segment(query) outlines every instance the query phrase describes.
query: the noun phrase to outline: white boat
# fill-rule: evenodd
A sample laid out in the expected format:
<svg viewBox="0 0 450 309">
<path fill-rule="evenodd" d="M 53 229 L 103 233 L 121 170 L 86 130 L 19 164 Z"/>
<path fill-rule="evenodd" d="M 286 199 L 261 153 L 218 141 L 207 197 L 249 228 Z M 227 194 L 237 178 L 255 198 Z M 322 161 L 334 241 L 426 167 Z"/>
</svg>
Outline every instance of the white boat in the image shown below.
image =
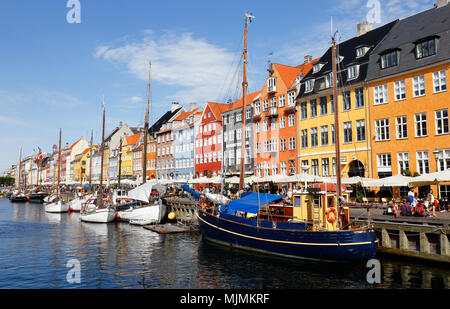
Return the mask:
<svg viewBox="0 0 450 309">
<path fill-rule="evenodd" d="M 53 203 L 46 204 L 45 207 L 45 211 L 49 213 L 61 213 L 68 212 L 69 210 L 69 205 L 63 201 L 61 200 L 58 201 Z"/>
<path fill-rule="evenodd" d="M 166 206 L 160 201 L 152 205 L 147 205 L 136 207 L 130 207 L 129 209 L 118 211 L 116 217 L 122 220 L 127 221 L 131 224 L 138 224 L 138 222 L 145 222 L 141 225 L 149 224 L 153 224 L 160 223 L 164 217 L 166 213 Z"/>
<path fill-rule="evenodd" d="M 94 196 L 93 194 L 86 194 L 88 195 L 81 196 L 74 199 L 69 202 L 69 210 L 73 212 L 80 212 L 81 210 L 82 204 L 87 202 L 90 198 Z"/>
<path fill-rule="evenodd" d="M 81 221 L 87 222 L 98 223 L 108 223 L 114 221 L 115 217 L 116 217 L 116 212 L 113 208 L 109 207 L 101 208 L 97 208 L 97 206 L 93 204 L 87 204 L 85 210 L 80 213 L 80 217 Z"/>
</svg>

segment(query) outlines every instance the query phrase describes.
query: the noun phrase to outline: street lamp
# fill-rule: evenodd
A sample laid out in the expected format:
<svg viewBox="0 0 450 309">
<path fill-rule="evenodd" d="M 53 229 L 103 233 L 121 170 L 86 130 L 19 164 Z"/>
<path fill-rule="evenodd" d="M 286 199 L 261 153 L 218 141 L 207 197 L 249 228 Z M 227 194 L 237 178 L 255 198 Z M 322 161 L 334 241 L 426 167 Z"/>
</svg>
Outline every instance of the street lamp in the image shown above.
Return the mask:
<svg viewBox="0 0 450 309">
<path fill-rule="evenodd" d="M 439 170 L 438 164 L 440 151 L 439 151 L 436 146 L 434 151 L 433 152 L 434 157 L 435 155 L 436 165 L 436 172 L 440 171 Z"/>
</svg>

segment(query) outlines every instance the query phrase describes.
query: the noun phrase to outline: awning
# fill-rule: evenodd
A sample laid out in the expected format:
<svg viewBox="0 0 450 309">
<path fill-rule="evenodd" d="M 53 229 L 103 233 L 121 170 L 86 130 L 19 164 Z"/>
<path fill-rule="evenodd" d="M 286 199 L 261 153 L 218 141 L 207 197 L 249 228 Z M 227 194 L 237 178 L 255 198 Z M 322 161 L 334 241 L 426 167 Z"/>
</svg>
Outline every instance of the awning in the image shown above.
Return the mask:
<svg viewBox="0 0 450 309">
<path fill-rule="evenodd" d="M 278 200 L 284 198 L 284 196 L 271 194 L 260 193 L 256 193 L 252 192 L 242 198 L 235 200 L 231 201 L 229 205 L 227 206 L 228 210 L 239 211 L 257 214 L 259 207 Z"/>
</svg>

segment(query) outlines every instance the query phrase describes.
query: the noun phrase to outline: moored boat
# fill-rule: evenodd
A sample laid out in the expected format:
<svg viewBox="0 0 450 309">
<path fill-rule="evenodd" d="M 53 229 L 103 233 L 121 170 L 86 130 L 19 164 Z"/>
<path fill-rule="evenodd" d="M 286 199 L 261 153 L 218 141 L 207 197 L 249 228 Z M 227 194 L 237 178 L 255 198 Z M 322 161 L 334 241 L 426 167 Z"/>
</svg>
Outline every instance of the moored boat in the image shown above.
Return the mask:
<svg viewBox="0 0 450 309">
<path fill-rule="evenodd" d="M 49 213 L 64 213 L 69 211 L 69 207 L 68 204 L 61 200 L 58 200 L 58 201 L 51 203 L 45 205 L 45 211 Z"/>
</svg>

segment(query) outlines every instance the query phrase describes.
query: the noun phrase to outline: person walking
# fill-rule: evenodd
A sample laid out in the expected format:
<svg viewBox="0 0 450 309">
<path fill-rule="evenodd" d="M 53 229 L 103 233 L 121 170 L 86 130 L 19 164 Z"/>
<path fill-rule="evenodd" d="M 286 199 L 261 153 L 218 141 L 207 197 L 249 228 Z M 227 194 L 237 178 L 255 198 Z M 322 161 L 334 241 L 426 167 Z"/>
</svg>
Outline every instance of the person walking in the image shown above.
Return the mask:
<svg viewBox="0 0 450 309">
<path fill-rule="evenodd" d="M 429 204 L 427 205 L 430 207 L 432 207 L 432 215 L 430 216 L 436 217 L 435 210 L 435 198 L 433 194 L 433 190 L 431 188 L 427 196 Z"/>
</svg>

